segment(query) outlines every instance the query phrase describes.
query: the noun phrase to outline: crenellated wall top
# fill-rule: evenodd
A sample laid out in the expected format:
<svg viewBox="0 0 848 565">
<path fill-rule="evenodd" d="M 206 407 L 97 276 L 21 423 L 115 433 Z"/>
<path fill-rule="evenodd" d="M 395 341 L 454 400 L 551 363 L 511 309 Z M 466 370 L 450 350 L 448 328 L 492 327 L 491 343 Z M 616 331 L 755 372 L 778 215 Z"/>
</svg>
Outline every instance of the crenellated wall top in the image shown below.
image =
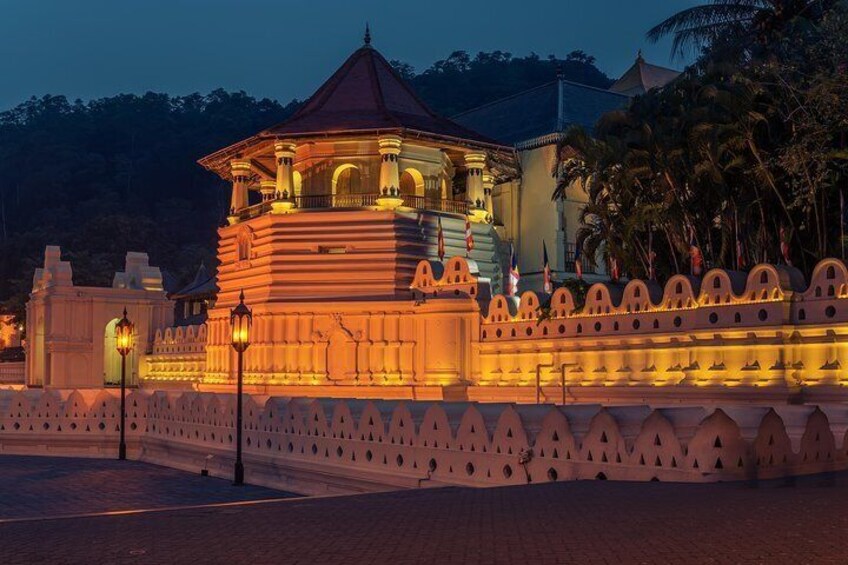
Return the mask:
<svg viewBox="0 0 848 565">
<path fill-rule="evenodd" d="M 788 266 L 759 263 L 747 273 L 714 268 L 701 277 L 674 275 L 664 284 L 636 279 L 623 283 L 598 282 L 589 287 L 583 304 L 579 304 L 569 289 L 561 286 L 550 295 L 528 291 L 519 298 L 496 295 L 490 300 L 482 318 L 483 338 L 538 337 L 550 335 L 550 328 L 488 332 L 484 328 L 504 324 L 548 324 L 556 320 L 577 320 L 577 325 L 558 325 L 558 332 L 565 335 L 607 331 L 625 332 L 736 326 L 826 323 L 848 318 L 848 269 L 843 261 L 830 258 L 817 263 L 808 285 L 799 269 Z M 426 295 L 439 296 L 439 290 L 459 285 L 474 285 L 476 277 L 466 259 L 454 256 L 442 267 L 440 263 L 424 262 L 419 264 L 412 288 Z M 642 321 L 646 314 L 654 315 L 651 320 Z M 660 320 L 661 316 L 671 316 L 668 322 Z"/>
<path fill-rule="evenodd" d="M 154 345 L 169 345 L 192 344 L 205 344 L 207 337 L 207 328 L 206 324 L 171 327 L 157 330 L 154 337 Z"/>
</svg>

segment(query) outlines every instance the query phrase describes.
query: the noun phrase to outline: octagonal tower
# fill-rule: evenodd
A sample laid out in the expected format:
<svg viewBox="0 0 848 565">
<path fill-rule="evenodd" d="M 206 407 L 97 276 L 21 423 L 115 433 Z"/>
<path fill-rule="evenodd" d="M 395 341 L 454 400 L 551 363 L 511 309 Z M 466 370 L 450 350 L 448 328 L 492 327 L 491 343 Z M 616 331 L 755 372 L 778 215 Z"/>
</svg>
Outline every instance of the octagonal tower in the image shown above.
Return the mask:
<svg viewBox="0 0 848 565">
<path fill-rule="evenodd" d="M 446 340 L 444 359 L 413 360 L 417 321 L 401 313 L 412 305 L 411 282 L 417 265 L 422 259 L 438 260 L 438 231 L 441 224 L 445 242 L 445 258 L 466 254 L 466 222 L 470 222 L 475 244 L 469 255 L 496 293 L 502 286 L 504 249 L 491 223 L 491 186 L 517 174 L 514 151 L 432 112 L 365 38 L 366 42 L 287 121 L 201 159 L 200 164 L 233 183 L 228 225 L 219 230 L 218 300 L 209 317 L 206 380 L 228 380 L 232 370 L 226 330 L 228 312 L 243 289 L 256 314 L 259 345 L 248 354 L 248 374 L 258 383 L 317 384 L 329 379 L 355 385 L 377 380 L 405 383 L 426 378 L 441 385 L 460 382 L 465 361 L 460 342 L 467 343 L 470 328 L 440 327 Z M 363 372 L 358 344 L 378 340 L 388 360 Z M 350 362 L 334 362 L 337 370 L 331 371 L 327 349 L 335 339 L 355 345 L 338 349 Z"/>
</svg>

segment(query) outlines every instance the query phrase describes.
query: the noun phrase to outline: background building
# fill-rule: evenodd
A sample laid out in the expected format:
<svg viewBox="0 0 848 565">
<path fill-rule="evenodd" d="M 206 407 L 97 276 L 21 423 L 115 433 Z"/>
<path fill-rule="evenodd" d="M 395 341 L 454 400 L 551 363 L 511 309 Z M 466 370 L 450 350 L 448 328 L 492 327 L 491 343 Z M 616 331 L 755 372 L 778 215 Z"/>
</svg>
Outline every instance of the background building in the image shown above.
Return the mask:
<svg viewBox="0 0 848 565">
<path fill-rule="evenodd" d="M 582 187 L 573 185 L 567 189 L 565 199 L 551 201 L 557 182 L 555 168 L 558 160 L 557 145 L 565 131 L 572 126 L 580 126 L 590 133 L 603 113 L 625 108 L 631 97 L 665 85 L 678 76 L 679 72 L 646 63 L 640 53 L 635 63 L 607 90 L 568 81 L 559 76 L 554 81 L 454 116 L 459 123 L 515 148 L 521 171 L 520 175 L 508 182 L 494 184 L 492 191 L 494 221 L 503 240 L 514 242 L 521 274 L 520 289 L 541 291 L 543 287 L 543 264 L 542 241 L 546 243 L 554 280 L 574 277 L 575 245 L 580 213 L 588 198 Z M 605 278 L 606 266 L 600 259 L 594 267 L 583 258 L 583 271 L 586 280 L 592 282 Z"/>
</svg>

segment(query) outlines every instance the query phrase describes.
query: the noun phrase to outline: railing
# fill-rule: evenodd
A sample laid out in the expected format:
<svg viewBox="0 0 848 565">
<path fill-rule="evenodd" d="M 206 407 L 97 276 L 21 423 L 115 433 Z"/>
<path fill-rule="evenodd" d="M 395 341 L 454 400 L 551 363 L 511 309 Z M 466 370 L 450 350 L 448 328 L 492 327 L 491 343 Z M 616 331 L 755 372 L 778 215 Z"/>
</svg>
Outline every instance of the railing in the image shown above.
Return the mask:
<svg viewBox="0 0 848 565">
<path fill-rule="evenodd" d="M 361 194 L 335 194 L 299 195 L 292 198 L 295 209 L 302 209 L 361 208 L 377 206 L 377 201 L 381 195 L 377 193 L 363 193 Z M 413 195 L 403 195 L 403 206 L 415 209 L 425 210 L 464 215 L 468 213 L 468 203 L 463 201 L 444 199 Z M 265 201 L 243 209 L 238 213 L 239 219 L 244 220 L 263 215 L 271 210 L 271 201 Z"/>
<path fill-rule="evenodd" d="M 23 384 L 25 380 L 25 362 L 21 361 L 16 362 L 6 362 L 0 363 L 0 384 Z"/>
<path fill-rule="evenodd" d="M 571 273 L 575 272 L 575 251 L 576 247 L 574 242 L 565 242 L 565 250 L 564 271 Z M 596 274 L 595 267 L 590 262 L 583 258 L 581 260 L 582 272 L 586 274 Z"/>
</svg>

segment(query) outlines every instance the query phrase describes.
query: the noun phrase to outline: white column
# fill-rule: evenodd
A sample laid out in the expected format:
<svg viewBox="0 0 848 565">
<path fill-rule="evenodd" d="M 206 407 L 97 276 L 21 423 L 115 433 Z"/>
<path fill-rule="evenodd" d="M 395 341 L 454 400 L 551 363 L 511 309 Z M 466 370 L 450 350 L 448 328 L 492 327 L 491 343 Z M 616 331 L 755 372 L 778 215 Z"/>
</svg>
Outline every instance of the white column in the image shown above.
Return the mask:
<svg viewBox="0 0 848 565">
<path fill-rule="evenodd" d="M 482 179 L 485 204 L 485 209 L 488 215 L 493 216 L 493 197 L 494 177 L 488 173 L 484 173 Z"/>
<path fill-rule="evenodd" d="M 236 213 L 248 206 L 248 185 L 251 175 L 251 169 L 249 161 L 239 160 L 232 160 L 231 167 L 233 184 L 231 200 L 231 215 Z"/>
<path fill-rule="evenodd" d="M 379 188 L 381 195 L 399 195 L 399 169 L 398 158 L 401 148 L 401 138 L 394 136 L 388 136 L 379 138 L 378 142 L 381 159 L 380 178 Z"/>
<path fill-rule="evenodd" d="M 466 195 L 470 205 L 469 214 L 478 221 L 483 221 L 486 215 L 485 208 L 485 198 L 483 180 L 483 171 L 486 161 L 486 155 L 482 153 L 470 153 L 465 155 L 465 162 L 467 169 Z"/>
<path fill-rule="evenodd" d="M 296 146 L 293 142 L 277 141 L 275 144 L 275 154 L 277 167 L 276 172 L 276 196 L 279 200 L 285 197 L 290 198 L 294 196 L 294 171 L 293 164 L 295 156 Z"/>
</svg>

